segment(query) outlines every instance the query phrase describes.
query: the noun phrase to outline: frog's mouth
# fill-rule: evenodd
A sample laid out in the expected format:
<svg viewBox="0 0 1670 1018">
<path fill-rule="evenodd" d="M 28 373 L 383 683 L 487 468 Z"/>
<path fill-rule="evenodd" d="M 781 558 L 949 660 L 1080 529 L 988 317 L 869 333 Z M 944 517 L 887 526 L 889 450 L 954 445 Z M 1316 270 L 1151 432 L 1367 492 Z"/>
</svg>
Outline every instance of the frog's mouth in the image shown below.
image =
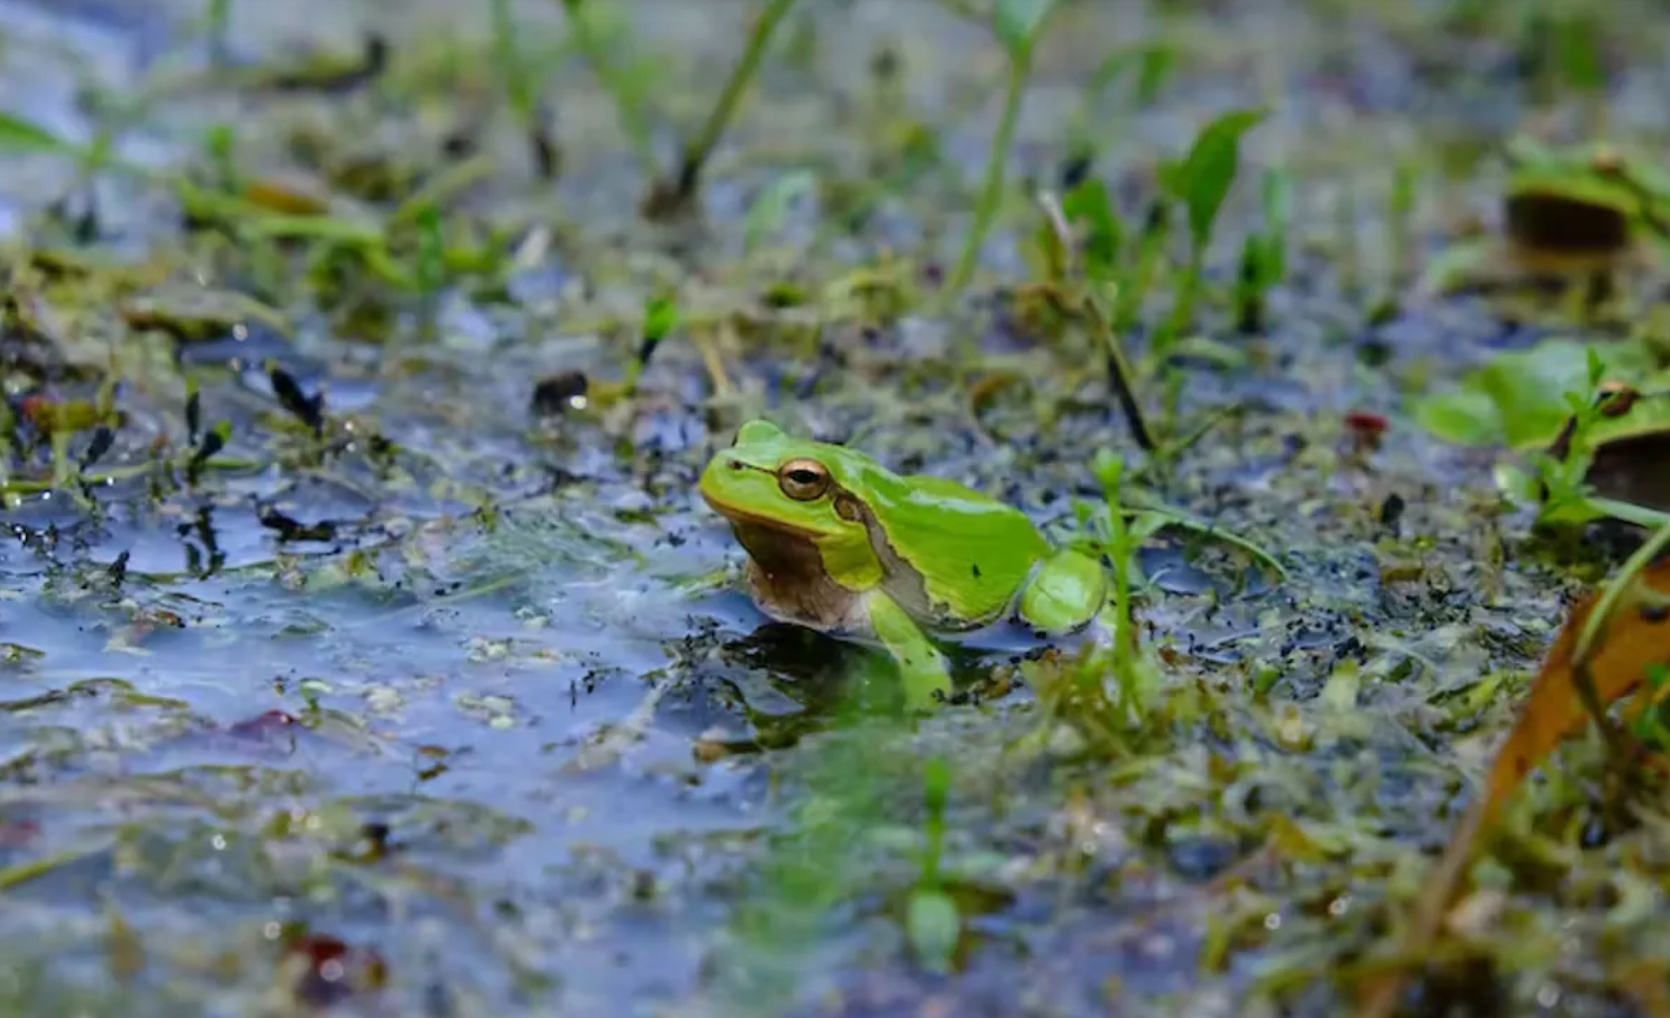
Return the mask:
<svg viewBox="0 0 1670 1018">
<path fill-rule="evenodd" d="M 756 513 L 726 500 L 704 487 L 701 491 L 702 498 L 710 507 L 728 520 L 739 534 L 745 530 L 753 532 L 766 531 L 781 540 L 793 540 L 812 544 L 822 535 L 814 529 L 795 526 L 780 519 Z"/>
</svg>

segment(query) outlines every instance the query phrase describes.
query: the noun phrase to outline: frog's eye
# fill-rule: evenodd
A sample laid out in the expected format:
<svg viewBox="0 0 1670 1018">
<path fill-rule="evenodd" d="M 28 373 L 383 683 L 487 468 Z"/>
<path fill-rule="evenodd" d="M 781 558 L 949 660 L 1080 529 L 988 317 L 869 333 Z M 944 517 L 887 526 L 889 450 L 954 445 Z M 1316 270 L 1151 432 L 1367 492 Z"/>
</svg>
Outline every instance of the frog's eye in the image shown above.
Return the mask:
<svg viewBox="0 0 1670 1018">
<path fill-rule="evenodd" d="M 785 495 L 797 501 L 810 501 L 821 497 L 829 488 L 831 479 L 827 469 L 819 462 L 809 459 L 795 459 L 782 465 L 777 473 L 780 488 Z"/>
</svg>

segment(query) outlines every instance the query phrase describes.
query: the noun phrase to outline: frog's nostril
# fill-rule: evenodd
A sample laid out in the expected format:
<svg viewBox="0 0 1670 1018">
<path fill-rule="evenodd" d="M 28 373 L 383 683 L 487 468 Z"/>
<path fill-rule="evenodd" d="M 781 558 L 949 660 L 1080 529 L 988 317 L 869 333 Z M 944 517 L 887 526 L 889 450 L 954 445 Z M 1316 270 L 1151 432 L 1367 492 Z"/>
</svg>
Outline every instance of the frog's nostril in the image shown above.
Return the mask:
<svg viewBox="0 0 1670 1018">
<path fill-rule="evenodd" d="M 729 468 L 734 471 L 741 471 L 745 466 L 742 461 L 734 459 L 729 459 L 728 464 Z"/>
</svg>

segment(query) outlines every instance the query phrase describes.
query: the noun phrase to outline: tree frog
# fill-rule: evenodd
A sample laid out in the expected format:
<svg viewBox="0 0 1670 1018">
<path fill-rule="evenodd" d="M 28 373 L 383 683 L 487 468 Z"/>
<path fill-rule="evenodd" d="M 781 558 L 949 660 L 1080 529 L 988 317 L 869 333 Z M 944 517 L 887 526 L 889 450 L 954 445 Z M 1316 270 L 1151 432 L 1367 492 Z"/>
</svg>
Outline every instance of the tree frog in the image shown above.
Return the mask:
<svg viewBox="0 0 1670 1018">
<path fill-rule="evenodd" d="M 954 481 L 930 476 L 901 476 L 853 448 L 792 437 L 767 420 L 744 423 L 731 446 L 713 456 L 700 479 L 700 492 L 709 505 L 727 519 L 749 558 L 749 587 L 754 602 L 768 617 L 863 642 L 880 643 L 900 666 L 908 701 L 922 707 L 950 688 L 949 665 L 933 639 L 970 633 L 1002 621 L 1017 621 L 1046 636 L 1063 636 L 1096 620 L 1108 599 L 1108 579 L 1100 560 L 1078 550 L 1053 547 L 1024 512 Z"/>
<path fill-rule="evenodd" d="M 1512 238 L 1528 250 L 1553 253 L 1604 255 L 1618 253 L 1629 247 L 1639 231 L 1662 235 L 1670 218 L 1670 178 L 1646 161 L 1629 159 L 1617 150 L 1604 144 L 1548 148 L 1525 136 L 1512 140 L 1507 153 L 1514 165 L 1506 202 L 1507 225 Z"/>
<path fill-rule="evenodd" d="M 1424 288 L 1443 293 L 1481 286 L 1501 286 L 1526 277 L 1607 279 L 1618 270 L 1670 257 L 1670 175 L 1647 160 L 1630 157 L 1607 144 L 1548 147 L 1525 135 L 1511 140 L 1505 154 L 1513 167 L 1504 198 L 1505 243 L 1489 236 L 1461 239 L 1426 267 Z"/>
</svg>

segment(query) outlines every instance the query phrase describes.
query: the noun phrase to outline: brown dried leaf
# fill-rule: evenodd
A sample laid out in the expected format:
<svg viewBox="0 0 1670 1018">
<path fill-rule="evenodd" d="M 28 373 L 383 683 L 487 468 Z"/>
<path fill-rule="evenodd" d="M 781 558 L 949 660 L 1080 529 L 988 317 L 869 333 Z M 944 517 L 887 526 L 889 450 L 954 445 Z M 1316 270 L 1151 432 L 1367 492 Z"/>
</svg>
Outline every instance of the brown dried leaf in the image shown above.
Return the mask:
<svg viewBox="0 0 1670 1018">
<path fill-rule="evenodd" d="M 1498 752 L 1485 786 L 1460 824 L 1418 897 L 1403 935 L 1404 958 L 1413 958 L 1435 941 L 1472 860 L 1476 843 L 1529 773 L 1551 754 L 1563 740 L 1581 730 L 1593 712 L 1603 719 L 1606 707 L 1641 687 L 1652 667 L 1670 664 L 1670 562 L 1662 562 L 1644 570 L 1630 582 L 1586 646 L 1584 638 L 1590 615 L 1603 600 L 1600 594 L 1591 594 L 1576 605 L 1548 654 L 1512 731 Z M 1366 980 L 1358 1018 L 1389 1018 L 1404 988 L 1406 973 L 1400 968 Z M 1633 709 L 1644 709 L 1645 697 Z"/>
</svg>

